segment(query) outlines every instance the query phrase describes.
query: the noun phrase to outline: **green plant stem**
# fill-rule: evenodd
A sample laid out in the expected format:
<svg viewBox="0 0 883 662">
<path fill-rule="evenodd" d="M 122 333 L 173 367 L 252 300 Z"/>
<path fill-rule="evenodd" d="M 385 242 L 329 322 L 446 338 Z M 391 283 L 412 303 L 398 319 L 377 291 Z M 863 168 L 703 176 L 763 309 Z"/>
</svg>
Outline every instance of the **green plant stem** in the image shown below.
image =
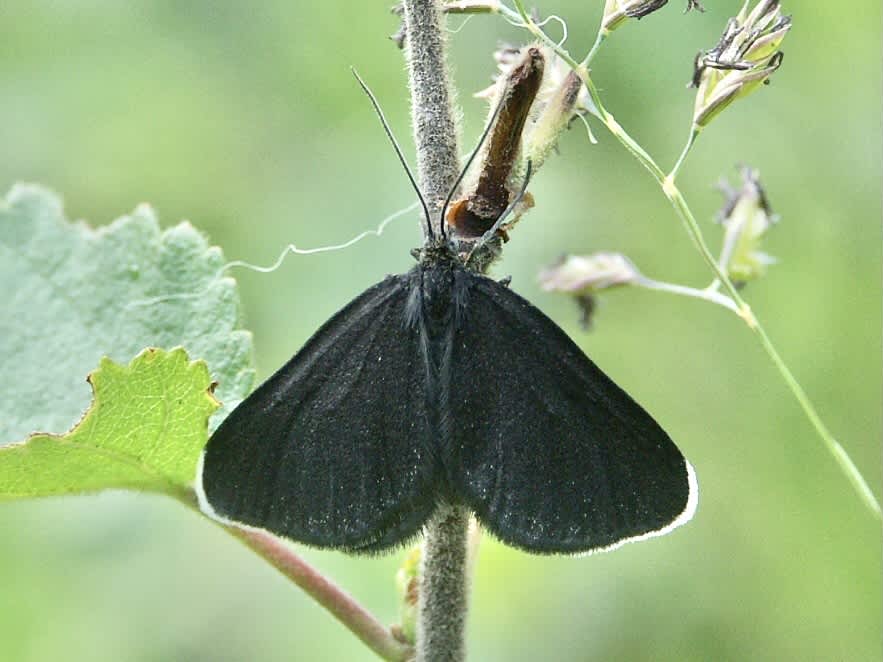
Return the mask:
<svg viewBox="0 0 883 662">
<path fill-rule="evenodd" d="M 826 426 L 807 395 L 778 353 L 763 327 L 758 322 L 753 330 L 757 333 L 764 348 L 774 363 L 815 429 L 859 495 L 870 510 L 878 519 L 882 519 L 880 505 L 866 481 L 846 451 L 829 430 Z"/>
<path fill-rule="evenodd" d="M 691 129 L 690 134 L 681 153 L 678 158 L 669 175 L 669 176 L 673 181 L 675 179 L 680 169 L 691 150 L 700 131 L 694 126 Z"/>
<path fill-rule="evenodd" d="M 528 30 L 565 60 L 583 81 L 595 106 L 599 118 L 623 146 L 652 174 L 673 206 L 685 229 L 715 277 L 736 305 L 736 313 L 753 331 L 824 444 L 848 478 L 865 505 L 878 520 L 883 520 L 883 514 L 879 503 L 862 475 L 843 447 L 837 441 L 825 425 L 813 404 L 780 355 L 760 322 L 712 254 L 684 197 L 675 184 L 675 177 L 695 141 L 698 131 L 693 129 L 685 147 L 671 173 L 666 175 L 653 159 L 623 128 L 605 108 L 585 64 L 591 58 L 587 56 L 583 63 L 577 63 L 565 50 L 558 47 L 531 19 L 520 0 L 513 0 L 519 16 Z"/>
<path fill-rule="evenodd" d="M 711 288 L 699 289 L 686 286 L 644 278 L 635 282 L 634 286 L 667 293 L 699 299 L 719 305 L 735 313 L 738 313 L 738 308 L 734 301 L 729 297 L 718 292 Z"/>
<path fill-rule="evenodd" d="M 606 30 L 602 29 L 598 31 L 595 41 L 587 54 L 580 64 L 583 67 L 587 68 L 590 63 L 594 58 L 609 33 Z"/>
<path fill-rule="evenodd" d="M 530 32 L 542 43 L 550 48 L 582 77 L 582 72 L 579 70 L 587 71 L 587 66 L 590 59 L 587 55 L 583 64 L 577 63 L 563 46 L 552 40 L 531 18 L 520 0 L 514 0 L 516 12 L 504 6 L 500 7 L 499 12 L 510 21 L 522 26 Z M 599 37 L 593 50 L 600 46 L 600 39 Z"/>
<path fill-rule="evenodd" d="M 666 195 L 670 199 L 685 227 L 718 281 L 725 289 L 737 306 L 737 314 L 755 334 L 758 339 L 824 444 L 851 483 L 863 502 L 878 520 L 883 520 L 880 504 L 851 458 L 827 427 L 810 399 L 782 358 L 763 326 L 709 250 L 699 227 L 684 197 L 676 186 L 672 175 L 658 178 Z"/>
</svg>

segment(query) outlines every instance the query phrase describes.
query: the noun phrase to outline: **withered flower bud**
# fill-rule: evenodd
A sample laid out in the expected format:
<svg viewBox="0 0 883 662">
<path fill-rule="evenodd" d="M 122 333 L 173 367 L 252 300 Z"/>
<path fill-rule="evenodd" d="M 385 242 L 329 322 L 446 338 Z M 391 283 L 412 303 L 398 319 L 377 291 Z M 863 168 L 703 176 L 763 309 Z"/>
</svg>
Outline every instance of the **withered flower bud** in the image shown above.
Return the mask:
<svg viewBox="0 0 883 662">
<path fill-rule="evenodd" d="M 542 289 L 546 291 L 554 291 L 572 294 L 593 292 L 621 285 L 633 284 L 643 277 L 633 263 L 622 254 L 609 252 L 599 252 L 587 256 L 571 255 L 562 256 L 556 263 L 540 272 L 539 279 Z"/>
<path fill-rule="evenodd" d="M 735 99 L 746 96 L 763 84 L 768 83 L 769 78 L 781 65 L 783 54 L 778 48 L 792 25 L 790 16 L 782 15 L 779 0 L 762 0 L 749 13 L 747 0 L 738 15 L 730 19 L 720 40 L 715 47 L 696 56 L 691 85 L 698 88 L 694 108 L 693 124 L 696 130 L 706 126 L 712 119 Z"/>
<path fill-rule="evenodd" d="M 546 291 L 562 292 L 573 296 L 580 310 L 580 325 L 585 329 L 589 329 L 597 305 L 596 294 L 602 290 L 624 285 L 637 284 L 646 279 L 629 259 L 618 253 L 600 252 L 586 256 L 570 255 L 562 256 L 556 263 L 541 271 L 539 278 L 541 287 Z"/>
<path fill-rule="evenodd" d="M 602 20 L 602 30 L 609 32 L 619 27 L 629 18 L 640 19 L 660 9 L 667 4 L 668 0 L 607 0 Z M 705 11 L 698 0 L 688 0 L 685 13 L 693 9 Z"/>
<path fill-rule="evenodd" d="M 742 285 L 763 275 L 768 265 L 775 263 L 775 259 L 759 249 L 763 236 L 778 220 L 778 216 L 773 214 L 765 193 L 760 184 L 757 171 L 744 166 L 741 170 L 742 184 L 740 190 L 735 190 L 723 181 L 720 187 L 726 197 L 725 205 L 718 215 L 718 219 L 725 229 L 725 234 L 719 263 L 730 278 L 738 285 Z"/>
</svg>

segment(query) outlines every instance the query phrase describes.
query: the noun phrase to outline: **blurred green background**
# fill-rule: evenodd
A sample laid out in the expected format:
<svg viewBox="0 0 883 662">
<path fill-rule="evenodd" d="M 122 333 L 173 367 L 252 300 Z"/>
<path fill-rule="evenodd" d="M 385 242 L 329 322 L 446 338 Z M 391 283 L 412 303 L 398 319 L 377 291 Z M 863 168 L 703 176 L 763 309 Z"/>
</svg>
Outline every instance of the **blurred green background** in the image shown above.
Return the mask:
<svg viewBox="0 0 883 662">
<path fill-rule="evenodd" d="M 703 492 L 695 520 L 672 535 L 590 558 L 533 557 L 485 539 L 476 566 L 468 636 L 473 660 L 879 660 L 881 656 L 881 532 L 824 449 L 750 332 L 724 309 L 660 294 L 624 291 L 604 297 L 594 332 L 580 333 L 571 301 L 539 291 L 536 271 L 565 251 L 619 250 L 629 255 L 651 277 L 702 286 L 710 277 L 657 186 L 597 123 L 600 144 L 592 147 L 577 124 L 531 186 L 538 206 L 519 226 L 496 273 L 513 275 L 513 286 L 566 328 L 596 361 L 660 420 L 696 467 Z M 376 2 L 13 0 L 0 5 L 0 189 L 20 180 L 44 183 L 64 195 L 68 217 L 104 224 L 147 200 L 167 226 L 188 217 L 232 258 L 268 265 L 290 241 L 308 247 L 344 241 L 413 201 L 412 192 L 367 102 L 348 71 L 354 64 L 377 93 L 396 132 L 411 154 L 403 57 L 386 38 L 397 26 L 385 0 Z M 758 167 L 780 221 L 765 247 L 781 261 L 745 294 L 825 418 L 880 495 L 881 365 L 881 8 L 878 0 L 838 3 L 800 1 L 785 3 L 796 25 L 784 43 L 785 61 L 770 87 L 728 109 L 705 131 L 682 173 L 681 186 L 715 246 L 721 231 L 710 222 L 721 201 L 712 184 L 743 162 Z M 13 661 L 370 660 L 373 656 L 338 623 L 229 536 L 171 501 L 128 493 L 2 505 L 0 515 L 0 659 Z M 686 135 L 693 94 L 685 88 L 697 50 L 711 47 L 742 2 L 708 0 L 706 13 L 682 16 L 682 1 L 617 32 L 595 62 L 594 76 L 617 119 L 665 166 L 672 164 Z M 344 252 L 290 258 L 272 275 L 239 271 L 246 326 L 254 332 L 260 378 L 272 372 L 335 310 L 386 273 L 406 270 L 419 235 L 415 221 L 404 219 Z M 496 43 L 526 38 L 499 18 L 475 17 L 452 37 L 453 66 L 464 112 L 464 145 L 470 145 L 481 128 L 486 108 L 470 94 L 488 84 Z M 369 560 L 307 550 L 305 554 L 386 622 L 396 620 L 393 576 L 403 553 Z M 541 11 L 569 19 L 571 52 L 584 53 L 591 42 L 603 2 L 537 2 Z"/>
</svg>

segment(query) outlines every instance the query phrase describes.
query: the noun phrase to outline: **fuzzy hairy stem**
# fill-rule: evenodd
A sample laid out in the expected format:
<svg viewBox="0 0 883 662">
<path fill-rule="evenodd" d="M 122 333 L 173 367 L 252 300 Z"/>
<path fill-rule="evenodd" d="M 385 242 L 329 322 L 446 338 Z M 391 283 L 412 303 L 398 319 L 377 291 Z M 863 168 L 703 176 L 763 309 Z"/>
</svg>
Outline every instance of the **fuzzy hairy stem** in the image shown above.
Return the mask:
<svg viewBox="0 0 883 662">
<path fill-rule="evenodd" d="M 406 53 L 412 102 L 412 118 L 418 158 L 418 173 L 424 195 L 432 213 L 440 209 L 459 173 L 456 122 L 445 54 L 445 34 L 443 29 L 441 5 L 438 0 L 405 0 L 403 4 L 405 27 L 408 36 Z M 422 558 L 417 635 L 417 662 L 462 662 L 465 658 L 465 623 L 467 607 L 467 531 L 470 514 L 464 508 L 442 505 L 427 526 Z M 441 235 L 441 216 L 427 220 L 436 236 Z"/>
<path fill-rule="evenodd" d="M 412 102 L 412 119 L 417 155 L 417 168 L 422 190 L 433 216 L 439 211 L 459 172 L 457 128 L 453 106 L 454 96 L 448 79 L 445 52 L 445 33 L 442 26 L 442 14 L 439 0 L 405 0 L 403 4 L 405 29 L 408 36 L 406 54 L 409 73 L 409 84 Z M 440 234 L 440 218 L 427 219 L 436 235 Z"/>
<path fill-rule="evenodd" d="M 403 4 L 407 42 L 409 85 L 411 89 L 411 115 L 414 126 L 414 141 L 417 146 L 417 169 L 426 202 L 432 212 L 440 210 L 459 173 L 460 166 L 457 147 L 457 128 L 445 54 L 445 35 L 442 25 L 441 3 L 437 0 L 405 0 Z M 442 506 L 426 527 L 421 574 L 419 613 L 417 629 L 417 662 L 462 662 L 466 656 L 464 632 L 466 621 L 466 546 L 469 513 L 460 507 Z M 441 215 L 425 220 L 431 229 L 424 228 L 424 233 L 441 235 Z"/>
<path fill-rule="evenodd" d="M 465 641 L 464 637 L 468 587 L 467 570 L 467 543 L 470 512 L 461 506 L 443 505 L 437 512 L 427 527 L 422 558 L 421 583 L 419 598 L 419 623 L 417 633 L 417 662 L 462 662 L 465 658 Z"/>
</svg>

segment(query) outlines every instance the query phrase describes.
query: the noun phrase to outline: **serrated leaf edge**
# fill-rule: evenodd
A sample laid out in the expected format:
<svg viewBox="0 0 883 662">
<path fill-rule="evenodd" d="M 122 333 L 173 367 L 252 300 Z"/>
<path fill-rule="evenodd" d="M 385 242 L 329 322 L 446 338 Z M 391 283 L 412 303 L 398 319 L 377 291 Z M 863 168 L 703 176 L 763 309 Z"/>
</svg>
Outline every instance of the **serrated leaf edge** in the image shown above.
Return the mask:
<svg viewBox="0 0 883 662">
<path fill-rule="evenodd" d="M 67 432 L 60 434 L 40 432 L 31 433 L 25 440 L 10 443 L 0 447 L 0 454 L 25 447 L 37 438 L 52 440 L 56 443 L 87 449 L 91 452 L 136 469 L 146 475 L 156 479 L 157 489 L 148 489 L 142 490 L 165 494 L 187 502 L 194 501 L 193 479 L 185 485 L 173 482 L 150 466 L 136 460 L 131 455 L 82 441 L 74 442 L 66 439 L 83 426 L 89 423 L 90 417 L 96 411 L 97 393 L 93 378 L 104 369 L 111 368 L 123 371 L 132 369 L 137 363 L 158 352 L 174 358 L 180 355 L 190 370 L 203 368 L 210 379 L 210 372 L 206 362 L 202 359 L 191 361 L 184 347 L 176 347 L 169 350 L 147 346 L 126 364 L 120 364 L 105 356 L 100 359 L 98 367 L 89 373 L 86 378 L 92 390 L 92 400 L 80 419 Z M 221 407 L 221 403 L 214 396 L 213 391 L 218 383 L 211 381 L 205 392 L 215 408 L 205 416 L 206 436 L 207 442 L 209 418 Z M 64 493 L 70 495 L 82 495 L 93 494 L 109 489 L 133 489 L 123 486 L 109 486 L 91 490 L 73 490 Z M 38 495 L 26 494 L 19 495 L 8 492 L 0 496 L 0 501 L 19 498 L 42 498 Z"/>
</svg>

